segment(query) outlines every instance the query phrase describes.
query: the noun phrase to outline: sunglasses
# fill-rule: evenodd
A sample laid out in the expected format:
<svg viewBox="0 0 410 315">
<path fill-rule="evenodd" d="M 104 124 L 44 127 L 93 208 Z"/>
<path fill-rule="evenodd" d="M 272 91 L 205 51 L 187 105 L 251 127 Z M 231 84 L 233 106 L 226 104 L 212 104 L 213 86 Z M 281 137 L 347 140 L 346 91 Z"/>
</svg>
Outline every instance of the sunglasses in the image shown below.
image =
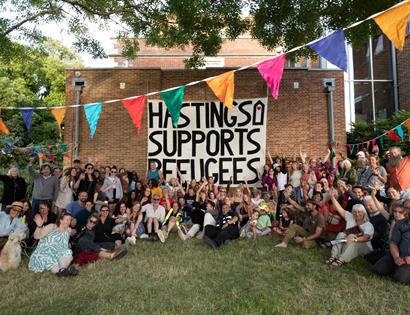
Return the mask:
<svg viewBox="0 0 410 315">
<path fill-rule="evenodd" d="M 88 167 L 85 169 L 89 170 L 93 170 L 93 167 Z"/>
<path fill-rule="evenodd" d="M 158 198 L 153 198 L 154 201 L 160 201 L 160 199 Z"/>
<path fill-rule="evenodd" d="M 401 214 L 405 213 L 405 211 L 399 210 L 393 210 L 393 213 L 397 213 Z"/>
<path fill-rule="evenodd" d="M 90 223 L 95 224 L 98 222 L 94 220 L 89 220 Z"/>
</svg>

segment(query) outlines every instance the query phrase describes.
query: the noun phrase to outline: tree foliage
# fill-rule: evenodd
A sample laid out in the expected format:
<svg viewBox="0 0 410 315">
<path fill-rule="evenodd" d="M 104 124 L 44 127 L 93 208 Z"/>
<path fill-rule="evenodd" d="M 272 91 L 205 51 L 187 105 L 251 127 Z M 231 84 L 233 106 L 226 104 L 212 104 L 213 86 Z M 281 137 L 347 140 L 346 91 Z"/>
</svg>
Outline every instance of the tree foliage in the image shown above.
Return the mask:
<svg viewBox="0 0 410 315">
<path fill-rule="evenodd" d="M 60 43 L 53 41 L 45 41 L 41 48 L 33 48 L 12 42 L 13 49 L 17 54 L 4 57 L 0 55 L 0 98 L 0 105 L 1 117 L 12 134 L 6 136 L 1 134 L 0 139 L 10 141 L 19 147 L 24 147 L 32 143 L 37 144 L 47 144 L 59 142 L 59 130 L 54 118 L 48 110 L 38 110 L 34 112 L 30 131 L 26 130 L 19 110 L 1 110 L 2 107 L 31 107 L 65 105 L 65 69 L 69 67 L 80 67 L 81 64 L 76 54 L 65 47 Z"/>
<path fill-rule="evenodd" d="M 373 122 L 359 121 L 352 123 L 352 131 L 348 133 L 347 142 L 350 143 L 359 143 L 366 142 L 375 138 L 392 129 L 410 117 L 410 111 L 400 111 L 400 112 L 387 119 L 378 119 L 373 125 Z M 410 130 L 407 130 L 405 126 L 402 126 L 404 133 L 405 139 L 400 145 L 404 153 L 410 154 L 410 143 L 409 138 L 410 134 Z M 384 148 L 386 151 L 388 147 L 394 145 L 398 145 L 386 135 L 383 138 Z"/>
<path fill-rule="evenodd" d="M 138 51 L 138 42 L 134 39 L 142 36 L 146 38 L 147 43 L 167 48 L 192 46 L 193 54 L 188 62 L 188 66 L 196 66 L 201 64 L 203 56 L 215 56 L 218 52 L 225 37 L 232 39 L 246 33 L 259 40 L 265 47 L 272 49 L 278 46 L 295 47 L 324 35 L 326 31 L 342 28 L 388 8 L 397 2 L 393 0 L 365 1 L 361 0 L 176 0 L 120 0 L 0 0 L 0 41 L 0 54 L 12 49 L 11 38 L 19 38 L 41 46 L 44 38 L 36 26 L 41 23 L 62 22 L 67 23 L 67 31 L 76 37 L 74 45 L 80 51 L 90 52 L 94 57 L 102 57 L 106 55 L 100 43 L 94 39 L 87 26 L 91 23 L 96 23 L 102 28 L 112 21 L 120 26 L 117 36 L 124 43 L 123 56 L 133 59 Z M 371 20 L 347 32 L 348 38 L 355 44 L 362 44 L 368 37 L 369 33 L 374 35 L 381 32 Z M 309 50 L 300 50 L 298 54 L 309 54 Z"/>
</svg>

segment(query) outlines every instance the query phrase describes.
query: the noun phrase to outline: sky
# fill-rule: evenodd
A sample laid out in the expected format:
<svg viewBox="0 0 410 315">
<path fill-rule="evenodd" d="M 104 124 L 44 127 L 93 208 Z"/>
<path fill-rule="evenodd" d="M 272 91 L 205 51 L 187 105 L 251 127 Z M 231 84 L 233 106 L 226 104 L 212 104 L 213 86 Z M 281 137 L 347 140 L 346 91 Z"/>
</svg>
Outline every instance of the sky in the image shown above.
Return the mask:
<svg viewBox="0 0 410 315">
<path fill-rule="evenodd" d="M 72 44 L 74 41 L 74 36 L 68 34 L 65 30 L 65 26 L 60 23 L 51 23 L 46 25 L 40 25 L 39 28 L 43 33 L 45 35 L 53 39 L 57 40 L 61 42 L 66 46 L 73 49 Z M 101 42 L 102 46 L 108 55 L 113 48 L 113 41 L 111 38 L 115 36 L 115 27 L 111 25 L 112 30 L 102 30 L 98 29 L 97 25 L 88 23 L 90 31 L 94 38 Z M 86 67 L 96 68 L 107 67 L 114 67 L 115 65 L 111 58 L 101 59 L 93 59 L 89 54 L 83 53 L 79 53 L 83 62 Z"/>
</svg>

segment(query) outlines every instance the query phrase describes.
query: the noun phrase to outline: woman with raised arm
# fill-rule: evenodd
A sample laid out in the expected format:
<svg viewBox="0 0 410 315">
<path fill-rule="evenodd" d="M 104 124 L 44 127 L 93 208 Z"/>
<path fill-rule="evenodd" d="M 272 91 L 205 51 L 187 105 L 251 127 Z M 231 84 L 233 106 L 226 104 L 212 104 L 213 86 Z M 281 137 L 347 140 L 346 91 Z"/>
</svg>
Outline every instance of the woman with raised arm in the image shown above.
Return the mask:
<svg viewBox="0 0 410 315">
<path fill-rule="evenodd" d="M 333 188 L 330 194 L 332 203 L 335 209 L 346 222 L 346 229 L 337 235 L 336 239 L 332 243 L 333 247 L 332 248 L 331 256 L 325 263 L 335 266 L 341 266 L 359 256 L 363 256 L 373 251 L 371 242 L 374 232 L 374 227 L 369 221 L 365 207 L 361 204 L 355 204 L 352 209 L 352 213 L 349 212 L 343 209 L 337 200 L 338 194 Z"/>
<path fill-rule="evenodd" d="M 24 178 L 20 176 L 19 169 L 13 166 L 9 170 L 6 175 L 0 175 L 0 179 L 3 183 L 3 194 L 0 202 L 4 210 L 9 204 L 10 205 L 15 201 L 20 201 L 25 198 L 27 188 L 27 184 Z"/>
</svg>

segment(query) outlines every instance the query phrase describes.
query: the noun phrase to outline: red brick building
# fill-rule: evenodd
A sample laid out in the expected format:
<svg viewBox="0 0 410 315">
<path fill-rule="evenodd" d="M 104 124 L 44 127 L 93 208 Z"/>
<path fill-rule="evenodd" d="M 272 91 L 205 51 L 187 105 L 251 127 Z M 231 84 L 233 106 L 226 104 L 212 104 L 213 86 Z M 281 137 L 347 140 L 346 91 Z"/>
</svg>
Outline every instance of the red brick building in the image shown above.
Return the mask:
<svg viewBox="0 0 410 315">
<path fill-rule="evenodd" d="M 235 73 L 235 98 L 255 98 L 268 96 L 267 148 L 273 155 L 284 154 L 291 156 L 297 153 L 301 147 L 312 156 L 325 156 L 329 139 L 329 132 L 327 96 L 323 86 L 323 78 L 335 78 L 338 88 L 334 94 L 335 139 L 343 150 L 346 139 L 343 82 L 343 71 L 292 69 L 285 70 L 281 85 L 279 100 L 275 101 L 257 70 L 253 68 Z M 81 104 L 124 98 L 161 90 L 199 80 L 225 72 L 231 68 L 196 70 L 150 68 L 141 69 L 135 68 L 115 68 L 111 69 L 67 69 L 66 104 L 75 104 L 75 94 L 72 80 L 76 75 L 86 79 L 87 83 L 81 95 Z M 119 103 L 104 105 L 94 138 L 90 140 L 88 124 L 83 109 L 80 110 L 80 129 L 79 156 L 82 161 L 90 159 L 99 161 L 100 165 L 114 164 L 137 172 L 141 174 L 145 173 L 147 157 L 147 115 L 145 111 L 141 132 L 138 134 L 126 109 Z M 185 100 L 209 100 L 216 99 L 213 93 L 205 83 L 185 88 Z M 71 108 L 67 112 L 65 120 L 65 142 L 74 144 L 75 109 Z M 151 98 L 158 99 L 159 94 Z"/>
</svg>

